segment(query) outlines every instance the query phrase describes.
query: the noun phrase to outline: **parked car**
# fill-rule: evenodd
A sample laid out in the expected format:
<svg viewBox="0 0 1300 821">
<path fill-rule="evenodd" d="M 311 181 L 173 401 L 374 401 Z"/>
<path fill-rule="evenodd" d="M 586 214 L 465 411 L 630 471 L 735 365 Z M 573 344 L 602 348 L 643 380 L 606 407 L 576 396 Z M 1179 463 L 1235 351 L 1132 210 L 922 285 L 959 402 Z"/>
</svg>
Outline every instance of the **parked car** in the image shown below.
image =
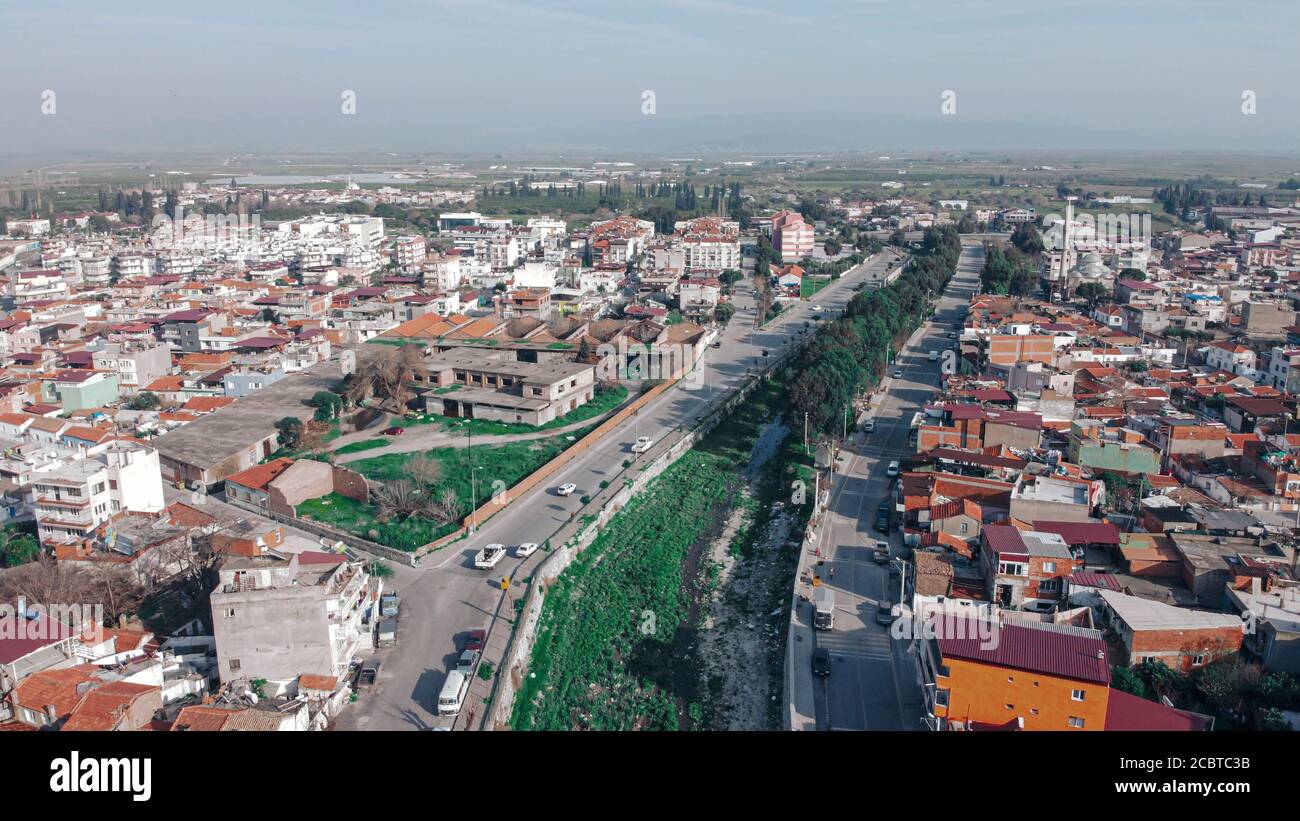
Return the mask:
<svg viewBox="0 0 1300 821">
<path fill-rule="evenodd" d="M 638 438 L 634 444 L 630 447 L 632 452 L 638 454 L 644 453 L 651 449 L 653 442 L 652 438 L 647 436 L 638 437 Z"/>
<path fill-rule="evenodd" d="M 929 361 L 933 362 L 938 360 L 939 354 L 938 350 L 931 350 L 928 354 Z"/>
<path fill-rule="evenodd" d="M 893 373 L 893 378 L 897 379 L 901 379 L 903 377 L 903 373 L 901 369 L 895 369 Z"/>
<path fill-rule="evenodd" d="M 575 483 L 565 483 L 557 488 L 556 491 L 557 495 L 562 496 L 567 496 L 576 491 L 577 487 Z"/>
<path fill-rule="evenodd" d="M 863 432 L 868 433 L 874 432 L 875 427 L 875 423 L 874 419 L 867 419 L 863 424 L 862 428 Z"/>
<path fill-rule="evenodd" d="M 465 649 L 468 650 L 481 651 L 484 645 L 487 631 L 479 629 L 470 631 L 466 640 Z"/>
<path fill-rule="evenodd" d="M 480 654 L 478 650 L 464 650 L 460 656 L 457 663 L 457 670 L 468 676 L 472 673 Z"/>
<path fill-rule="evenodd" d="M 812 671 L 814 675 L 823 677 L 828 676 L 831 672 L 831 658 L 829 650 L 824 647 L 818 647 L 814 649 L 812 657 Z"/>
<path fill-rule="evenodd" d="M 900 472 L 900 464 L 898 460 L 894 460 L 889 463 L 886 473 L 889 478 L 898 477 Z"/>
<path fill-rule="evenodd" d="M 398 436 L 404 432 L 404 428 L 392 426 L 382 430 L 383 435 Z"/>
<path fill-rule="evenodd" d="M 892 624 L 893 620 L 892 608 L 893 608 L 892 602 L 885 600 L 881 600 L 877 605 L 877 609 L 875 618 L 878 624 L 888 626 Z"/>
<path fill-rule="evenodd" d="M 890 546 L 888 542 L 883 540 L 877 540 L 874 547 L 872 554 L 873 561 L 879 564 L 887 564 L 890 560 Z"/>
<path fill-rule="evenodd" d="M 538 550 L 539 546 L 537 543 L 522 543 L 516 547 L 515 554 L 517 558 L 525 558 L 530 556 Z"/>
</svg>

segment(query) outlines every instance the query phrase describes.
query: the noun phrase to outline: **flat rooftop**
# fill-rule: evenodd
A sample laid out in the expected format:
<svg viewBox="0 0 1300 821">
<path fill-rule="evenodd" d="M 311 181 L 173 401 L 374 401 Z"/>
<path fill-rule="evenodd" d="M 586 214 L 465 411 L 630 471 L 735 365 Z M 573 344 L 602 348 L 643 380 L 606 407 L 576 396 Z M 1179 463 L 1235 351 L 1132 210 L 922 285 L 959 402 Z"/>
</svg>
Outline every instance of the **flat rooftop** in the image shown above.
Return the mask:
<svg viewBox="0 0 1300 821">
<path fill-rule="evenodd" d="M 290 375 L 226 406 L 153 440 L 153 444 L 163 458 L 205 469 L 221 462 L 276 433 L 275 422 L 289 415 L 305 420 L 311 418 L 313 409 L 308 403 L 314 393 L 333 388 L 342 378 L 339 361 L 331 360 L 319 364 L 307 371 Z"/>
</svg>

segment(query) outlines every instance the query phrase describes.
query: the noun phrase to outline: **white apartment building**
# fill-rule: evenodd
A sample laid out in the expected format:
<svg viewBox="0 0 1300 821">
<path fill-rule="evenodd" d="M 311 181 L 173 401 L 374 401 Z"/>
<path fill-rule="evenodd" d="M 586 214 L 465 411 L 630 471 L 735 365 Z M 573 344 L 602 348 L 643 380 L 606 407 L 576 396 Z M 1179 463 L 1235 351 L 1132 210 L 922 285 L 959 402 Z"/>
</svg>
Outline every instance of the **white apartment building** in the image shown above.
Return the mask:
<svg viewBox="0 0 1300 821">
<path fill-rule="evenodd" d="M 158 453 L 153 449 L 136 443 L 115 441 L 83 459 L 72 457 L 65 465 L 32 476 L 32 500 L 41 543 L 63 543 L 95 538 L 95 530 L 119 511 L 158 512 L 164 508 L 163 490 Z"/>
<path fill-rule="evenodd" d="M 425 239 L 421 236 L 402 236 L 397 239 L 395 249 L 396 262 L 403 271 L 412 272 L 417 272 L 426 258 L 427 250 Z"/>
</svg>

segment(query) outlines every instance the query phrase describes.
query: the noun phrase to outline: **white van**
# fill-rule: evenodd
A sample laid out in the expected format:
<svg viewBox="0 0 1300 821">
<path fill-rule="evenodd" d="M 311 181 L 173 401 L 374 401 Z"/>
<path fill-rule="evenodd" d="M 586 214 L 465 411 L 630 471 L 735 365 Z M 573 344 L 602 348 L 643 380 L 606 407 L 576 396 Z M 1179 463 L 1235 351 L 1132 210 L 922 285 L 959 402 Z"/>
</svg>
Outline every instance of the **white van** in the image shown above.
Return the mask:
<svg viewBox="0 0 1300 821">
<path fill-rule="evenodd" d="M 928 354 L 929 361 L 933 362 L 938 360 L 938 351 L 934 350 L 930 350 Z"/>
<path fill-rule="evenodd" d="M 459 713 L 467 693 L 469 685 L 469 680 L 465 673 L 458 670 L 453 670 L 448 673 L 438 699 L 438 715 L 455 715 Z"/>
</svg>

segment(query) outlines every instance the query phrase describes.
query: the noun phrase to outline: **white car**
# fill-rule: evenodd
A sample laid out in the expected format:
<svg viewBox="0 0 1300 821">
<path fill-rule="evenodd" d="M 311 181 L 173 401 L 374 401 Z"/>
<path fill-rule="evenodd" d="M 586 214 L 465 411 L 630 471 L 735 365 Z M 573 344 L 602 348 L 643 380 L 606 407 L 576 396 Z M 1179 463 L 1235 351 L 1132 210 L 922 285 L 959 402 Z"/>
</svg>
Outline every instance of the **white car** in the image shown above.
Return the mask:
<svg viewBox="0 0 1300 821">
<path fill-rule="evenodd" d="M 869 419 L 864 422 L 862 428 L 863 432 L 868 433 L 874 432 L 875 427 L 875 423 L 874 419 Z"/>
<path fill-rule="evenodd" d="M 819 305 L 815 305 L 811 307 L 814 312 L 818 312 L 822 311 L 822 307 Z"/>
<path fill-rule="evenodd" d="M 638 454 L 643 453 L 651 449 L 653 442 L 652 437 L 642 436 L 637 439 L 635 443 L 631 447 L 631 452 Z"/>
<path fill-rule="evenodd" d="M 576 491 L 577 487 L 575 483 L 567 483 L 558 487 L 556 490 L 557 495 L 563 496 L 567 496 Z"/>
<path fill-rule="evenodd" d="M 901 369 L 896 369 L 893 373 L 893 378 L 897 379 L 901 379 L 903 377 L 903 373 Z"/>
<path fill-rule="evenodd" d="M 899 461 L 895 460 L 890 462 L 887 468 L 887 476 L 891 478 L 899 476 L 900 470 L 900 466 Z"/>
<path fill-rule="evenodd" d="M 538 550 L 539 546 L 537 543 L 520 543 L 515 550 L 515 554 L 517 558 L 525 558 L 530 556 Z"/>
</svg>

